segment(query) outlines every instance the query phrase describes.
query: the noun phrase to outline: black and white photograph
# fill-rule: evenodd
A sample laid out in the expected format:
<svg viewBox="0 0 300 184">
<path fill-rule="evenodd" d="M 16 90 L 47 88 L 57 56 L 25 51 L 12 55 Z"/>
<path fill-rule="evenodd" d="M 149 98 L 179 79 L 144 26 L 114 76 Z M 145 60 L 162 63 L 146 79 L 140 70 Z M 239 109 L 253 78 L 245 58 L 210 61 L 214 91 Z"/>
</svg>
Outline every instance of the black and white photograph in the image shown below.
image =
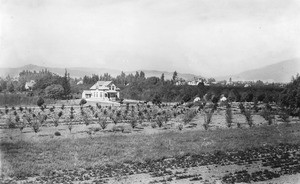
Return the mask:
<svg viewBox="0 0 300 184">
<path fill-rule="evenodd" d="M 0 183 L 9 184 L 169 184 L 300 184 L 300 0 L 0 0 Z"/>
</svg>

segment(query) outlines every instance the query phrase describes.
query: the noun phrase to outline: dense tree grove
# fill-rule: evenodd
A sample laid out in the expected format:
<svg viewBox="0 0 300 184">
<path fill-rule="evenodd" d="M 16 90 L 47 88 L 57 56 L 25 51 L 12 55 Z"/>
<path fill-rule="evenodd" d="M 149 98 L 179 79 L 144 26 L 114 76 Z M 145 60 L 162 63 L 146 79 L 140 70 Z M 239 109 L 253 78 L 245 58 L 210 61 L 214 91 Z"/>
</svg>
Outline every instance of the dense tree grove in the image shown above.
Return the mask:
<svg viewBox="0 0 300 184">
<path fill-rule="evenodd" d="M 126 74 L 122 71 L 120 75 L 113 77 L 107 73 L 100 75 L 85 76 L 79 79 L 71 79 L 66 69 L 64 76 L 55 75 L 46 69 L 38 72 L 34 71 L 22 71 L 19 75 L 18 80 L 12 79 L 9 75 L 4 79 L 0 79 L 0 92 L 11 93 L 16 93 L 25 92 L 25 83 L 33 79 L 36 82 L 32 91 L 26 91 L 27 95 L 33 94 L 53 99 L 59 99 L 80 98 L 81 94 L 84 89 L 89 89 L 95 83 L 100 80 L 108 81 L 112 80 L 121 91 L 121 98 L 133 99 L 147 101 L 151 101 L 156 104 L 162 101 L 167 102 L 185 102 L 192 101 L 196 96 L 207 101 L 217 101 L 224 95 L 229 101 L 244 102 L 256 102 L 261 101 L 266 103 L 275 102 L 291 112 L 299 113 L 300 95 L 300 79 L 299 75 L 293 78 L 291 82 L 287 85 L 277 84 L 265 84 L 261 81 L 254 82 L 250 82 L 247 87 L 241 83 L 232 84 L 226 84 L 226 81 L 222 82 L 217 82 L 212 78 L 204 80 L 195 86 L 185 84 L 181 85 L 175 85 L 179 81 L 177 72 L 175 71 L 171 79 L 166 81 L 163 73 L 160 77 L 146 77 L 143 71 L 137 72 L 134 74 Z"/>
<path fill-rule="evenodd" d="M 290 111 L 294 114 L 300 115 L 300 76 L 298 75 L 295 77 L 293 77 L 292 81 L 286 86 L 281 95 L 281 97 L 280 102 L 283 107 Z"/>
<path fill-rule="evenodd" d="M 4 79 L 0 79 L 0 92 L 19 93 L 24 92 L 26 91 L 25 86 L 26 82 L 28 82 L 32 80 L 36 82 L 35 83 L 33 87 L 33 90 L 27 91 L 27 95 L 32 96 L 34 95 L 50 97 L 56 99 L 66 99 L 70 98 L 71 90 L 71 84 L 70 86 L 71 79 L 67 71 L 65 72 L 65 76 L 62 77 L 51 72 L 46 69 L 38 72 L 25 70 L 19 73 L 19 76 L 17 80 L 12 78 L 8 76 Z M 60 92 L 61 88 L 63 89 L 63 93 Z"/>
</svg>

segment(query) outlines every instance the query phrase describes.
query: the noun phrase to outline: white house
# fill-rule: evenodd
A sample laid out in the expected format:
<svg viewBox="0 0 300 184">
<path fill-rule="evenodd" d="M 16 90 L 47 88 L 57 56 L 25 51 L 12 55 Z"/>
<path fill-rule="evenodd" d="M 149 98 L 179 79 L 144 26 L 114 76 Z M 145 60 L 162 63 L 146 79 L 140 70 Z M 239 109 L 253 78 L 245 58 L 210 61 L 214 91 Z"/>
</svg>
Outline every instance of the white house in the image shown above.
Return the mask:
<svg viewBox="0 0 300 184">
<path fill-rule="evenodd" d="M 120 89 L 115 86 L 112 82 L 113 81 L 99 81 L 93 85 L 89 90 L 84 90 L 82 94 L 82 98 L 85 99 L 95 100 L 104 101 L 115 101 L 117 97 L 118 99 L 119 97 L 119 93 Z"/>
<path fill-rule="evenodd" d="M 26 82 L 25 85 L 25 89 L 28 90 L 32 90 L 33 86 L 37 83 L 33 80 L 29 81 L 31 82 Z"/>
</svg>

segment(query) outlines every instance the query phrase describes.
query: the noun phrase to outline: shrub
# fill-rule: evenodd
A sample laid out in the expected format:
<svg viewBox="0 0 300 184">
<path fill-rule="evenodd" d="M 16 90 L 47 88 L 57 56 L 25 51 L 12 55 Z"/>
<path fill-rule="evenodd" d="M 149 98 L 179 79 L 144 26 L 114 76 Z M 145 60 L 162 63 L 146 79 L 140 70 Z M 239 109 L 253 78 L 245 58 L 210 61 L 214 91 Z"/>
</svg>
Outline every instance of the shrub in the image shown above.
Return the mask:
<svg viewBox="0 0 300 184">
<path fill-rule="evenodd" d="M 81 106 L 87 103 L 88 102 L 84 99 L 81 99 L 80 103 L 78 104 Z"/>
<path fill-rule="evenodd" d="M 64 87 L 63 89 L 62 85 L 57 84 L 53 84 L 51 85 L 46 87 L 45 89 L 45 93 L 47 97 L 55 99 L 61 99 L 64 93 Z"/>
<path fill-rule="evenodd" d="M 56 136 L 61 136 L 61 133 L 57 131 L 53 134 Z"/>
<path fill-rule="evenodd" d="M 118 125 L 120 126 L 116 125 L 114 127 L 113 125 L 112 131 L 115 132 L 119 131 L 124 132 L 125 129 L 124 126 L 122 126 Z"/>
<path fill-rule="evenodd" d="M 44 99 L 42 97 L 38 97 L 40 98 L 37 100 L 37 104 L 40 108 L 44 103 Z"/>
</svg>

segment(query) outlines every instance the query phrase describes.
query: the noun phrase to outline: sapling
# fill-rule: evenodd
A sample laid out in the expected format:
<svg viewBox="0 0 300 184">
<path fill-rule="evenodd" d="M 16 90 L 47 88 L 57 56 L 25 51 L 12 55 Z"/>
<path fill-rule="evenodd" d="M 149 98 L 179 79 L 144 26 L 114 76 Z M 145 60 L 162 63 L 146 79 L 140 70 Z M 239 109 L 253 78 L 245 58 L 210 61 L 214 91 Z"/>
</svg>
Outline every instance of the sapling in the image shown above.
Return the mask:
<svg viewBox="0 0 300 184">
<path fill-rule="evenodd" d="M 268 122 L 268 126 L 269 125 L 273 124 L 273 122 L 275 118 L 275 117 L 272 113 L 268 108 L 264 108 L 261 113 L 261 116 Z"/>
<path fill-rule="evenodd" d="M 90 121 L 87 113 L 84 113 L 82 117 L 85 124 L 87 127 L 90 123 Z"/>
<path fill-rule="evenodd" d="M 5 106 L 5 114 L 8 114 L 9 110 L 7 106 Z"/>
<path fill-rule="evenodd" d="M 68 124 L 68 128 L 70 132 L 70 134 L 73 127 L 72 122 L 74 118 L 74 116 L 71 112 L 69 119 L 70 117 L 70 120 Z"/>
<path fill-rule="evenodd" d="M 181 131 L 183 128 L 183 124 L 180 123 L 178 126 L 178 129 Z"/>
<path fill-rule="evenodd" d="M 156 118 L 157 125 L 160 127 L 162 127 L 163 123 L 163 121 L 160 115 L 159 114 Z"/>
<path fill-rule="evenodd" d="M 131 118 L 130 120 L 130 124 L 133 129 L 137 126 L 137 122 L 136 118 Z"/>
<path fill-rule="evenodd" d="M 39 131 L 40 127 L 40 123 L 37 118 L 36 116 L 32 124 L 32 127 L 35 133 L 37 133 Z"/>
<path fill-rule="evenodd" d="M 242 102 L 241 104 L 240 102 L 239 106 L 241 113 L 244 114 L 245 112 L 245 108 Z"/>
<path fill-rule="evenodd" d="M 208 130 L 209 126 L 209 125 L 211 122 L 214 111 L 213 109 L 204 111 L 205 112 L 204 117 L 204 124 L 203 125 L 205 130 Z"/>
<path fill-rule="evenodd" d="M 251 110 L 247 109 L 245 109 L 244 113 L 243 113 L 250 128 L 251 127 L 253 126 L 253 121 L 252 117 Z"/>
<path fill-rule="evenodd" d="M 98 121 L 98 123 L 103 130 L 106 128 L 108 123 L 107 124 L 107 119 L 105 118 L 100 118 L 99 116 Z"/>
<path fill-rule="evenodd" d="M 233 122 L 232 121 L 233 119 L 232 114 L 232 110 L 230 106 L 227 106 L 226 111 L 226 118 L 227 126 L 230 128 Z"/>
</svg>

